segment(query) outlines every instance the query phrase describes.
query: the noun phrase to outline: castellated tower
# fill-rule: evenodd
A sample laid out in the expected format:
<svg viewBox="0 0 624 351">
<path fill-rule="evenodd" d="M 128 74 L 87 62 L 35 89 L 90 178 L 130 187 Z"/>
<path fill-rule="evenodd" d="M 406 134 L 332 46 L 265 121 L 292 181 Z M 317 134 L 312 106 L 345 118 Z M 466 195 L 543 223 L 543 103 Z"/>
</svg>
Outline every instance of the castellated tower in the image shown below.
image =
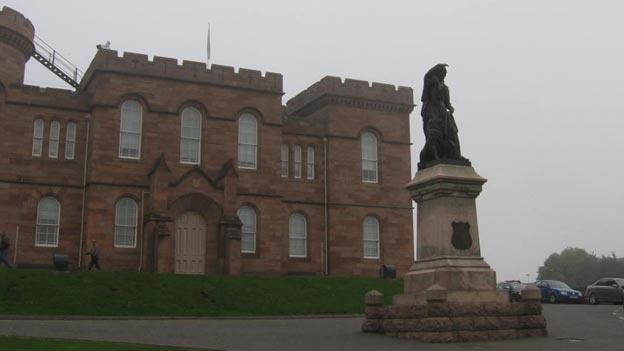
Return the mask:
<svg viewBox="0 0 624 351">
<path fill-rule="evenodd" d="M 34 36 L 34 27 L 31 22 L 20 13 L 6 6 L 0 12 L 0 81 L 5 87 L 12 83 L 23 83 L 24 77 L 25 64 L 28 60 L 34 50 L 34 46 L 33 42 Z"/>
</svg>

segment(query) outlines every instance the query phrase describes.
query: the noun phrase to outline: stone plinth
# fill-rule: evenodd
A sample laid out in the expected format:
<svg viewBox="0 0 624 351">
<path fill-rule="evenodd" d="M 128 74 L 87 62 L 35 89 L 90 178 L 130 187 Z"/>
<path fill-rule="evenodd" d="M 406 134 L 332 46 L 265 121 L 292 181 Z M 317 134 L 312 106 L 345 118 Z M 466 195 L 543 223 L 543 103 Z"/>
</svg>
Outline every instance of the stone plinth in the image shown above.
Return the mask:
<svg viewBox="0 0 624 351">
<path fill-rule="evenodd" d="M 530 288 L 522 290 L 522 301 L 511 302 L 507 291 L 496 291 L 496 274 L 481 256 L 475 199 L 479 195 L 486 180 L 479 176 L 471 166 L 440 164 L 418 171 L 407 188 L 417 205 L 417 251 L 416 260 L 404 277 L 404 294 L 394 296 L 394 306 L 382 306 L 383 297 L 375 292 L 376 299 L 366 298 L 366 319 L 362 327 L 364 332 L 372 332 L 429 342 L 442 342 L 488 340 L 546 335 L 546 321 L 541 315 L 540 295 Z"/>
<path fill-rule="evenodd" d="M 412 197 L 417 203 L 417 259 L 405 277 L 405 297 L 397 299 L 397 302 L 410 300 L 427 301 L 427 292 L 433 285 L 448 291 L 448 299 L 466 299 L 466 293 L 458 294 L 456 292 L 477 291 L 494 291 L 496 282 L 496 274 L 481 257 L 475 198 L 479 195 L 486 180 L 477 174 L 473 167 L 441 164 L 419 171 L 415 176 L 412 182 L 406 186 Z M 499 301 L 501 297 L 494 293 L 477 295 L 480 300 Z"/>
<path fill-rule="evenodd" d="M 362 331 L 427 342 L 450 342 L 496 340 L 528 337 L 547 336 L 545 318 L 541 315 L 542 307 L 539 299 L 531 299 L 514 302 L 507 301 L 491 302 L 448 302 L 442 301 L 384 306 L 381 303 L 383 296 L 377 296 L 376 303 L 367 303 Z"/>
</svg>

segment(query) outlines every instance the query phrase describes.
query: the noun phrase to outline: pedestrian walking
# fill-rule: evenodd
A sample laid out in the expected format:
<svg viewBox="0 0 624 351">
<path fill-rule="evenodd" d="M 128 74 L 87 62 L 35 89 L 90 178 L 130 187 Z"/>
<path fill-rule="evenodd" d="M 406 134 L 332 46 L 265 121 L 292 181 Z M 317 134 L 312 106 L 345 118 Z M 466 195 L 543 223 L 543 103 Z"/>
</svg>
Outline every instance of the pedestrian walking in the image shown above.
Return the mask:
<svg viewBox="0 0 624 351">
<path fill-rule="evenodd" d="M 92 245 L 91 247 L 87 253 L 90 257 L 90 261 L 88 265 L 88 270 L 90 271 L 95 265 L 95 268 L 100 272 L 101 268 L 99 264 L 99 257 L 101 250 L 101 249 L 95 240 L 92 241 Z"/>
<path fill-rule="evenodd" d="M 10 242 L 8 237 L 5 232 L 1 232 L 0 235 L 0 266 L 1 266 L 3 262 L 8 268 L 12 268 L 12 266 L 8 260 L 9 249 L 10 247 Z"/>
</svg>

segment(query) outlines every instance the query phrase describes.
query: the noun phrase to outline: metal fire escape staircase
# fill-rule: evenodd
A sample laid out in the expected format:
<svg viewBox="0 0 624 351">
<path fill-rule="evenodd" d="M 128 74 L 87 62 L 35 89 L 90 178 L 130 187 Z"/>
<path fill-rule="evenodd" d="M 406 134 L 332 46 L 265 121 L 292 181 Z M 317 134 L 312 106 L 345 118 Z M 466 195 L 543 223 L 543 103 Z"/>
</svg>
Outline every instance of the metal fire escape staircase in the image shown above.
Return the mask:
<svg viewBox="0 0 624 351">
<path fill-rule="evenodd" d="M 34 58 L 60 78 L 77 90 L 80 85 L 80 81 L 85 73 L 73 64 L 40 38 L 35 35 L 33 42 L 34 44 L 34 51 L 32 55 Z"/>
</svg>

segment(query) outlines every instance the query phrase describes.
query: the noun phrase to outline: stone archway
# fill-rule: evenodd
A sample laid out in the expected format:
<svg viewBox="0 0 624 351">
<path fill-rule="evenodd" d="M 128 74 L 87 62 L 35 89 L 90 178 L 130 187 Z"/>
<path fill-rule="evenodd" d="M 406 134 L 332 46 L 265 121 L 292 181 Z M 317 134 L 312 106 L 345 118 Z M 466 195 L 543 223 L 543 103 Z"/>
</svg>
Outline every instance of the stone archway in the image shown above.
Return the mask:
<svg viewBox="0 0 624 351">
<path fill-rule="evenodd" d="M 189 211 L 179 214 L 175 220 L 174 257 L 174 273 L 179 274 L 205 274 L 206 270 L 206 240 L 207 232 L 206 223 L 202 216 L 195 212 Z"/>
<path fill-rule="evenodd" d="M 187 274 L 204 274 L 222 272 L 223 262 L 222 238 L 219 231 L 219 222 L 222 217 L 222 207 L 212 199 L 203 193 L 191 193 L 182 196 L 173 201 L 169 207 L 169 214 L 174 221 L 171 246 L 172 254 L 170 258 L 174 273 Z"/>
</svg>

